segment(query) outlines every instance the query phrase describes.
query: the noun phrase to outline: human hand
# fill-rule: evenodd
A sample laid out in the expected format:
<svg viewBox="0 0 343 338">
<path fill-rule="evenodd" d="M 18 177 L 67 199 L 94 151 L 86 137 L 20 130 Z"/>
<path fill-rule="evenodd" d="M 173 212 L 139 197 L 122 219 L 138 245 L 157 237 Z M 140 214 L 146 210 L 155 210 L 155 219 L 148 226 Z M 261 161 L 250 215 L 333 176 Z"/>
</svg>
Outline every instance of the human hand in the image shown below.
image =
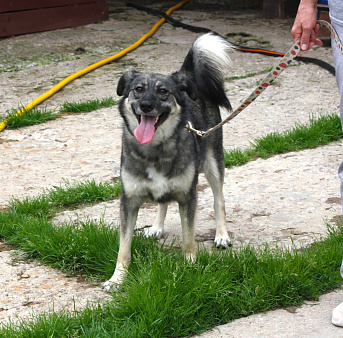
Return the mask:
<svg viewBox="0 0 343 338">
<path fill-rule="evenodd" d="M 320 25 L 317 22 L 317 15 L 316 0 L 302 0 L 298 8 L 298 11 L 292 28 L 291 35 L 292 33 L 294 44 L 301 37 L 300 44 L 301 50 L 309 50 L 313 45 L 317 45 L 322 46 L 323 44 L 321 40 L 317 38 Z"/>
</svg>

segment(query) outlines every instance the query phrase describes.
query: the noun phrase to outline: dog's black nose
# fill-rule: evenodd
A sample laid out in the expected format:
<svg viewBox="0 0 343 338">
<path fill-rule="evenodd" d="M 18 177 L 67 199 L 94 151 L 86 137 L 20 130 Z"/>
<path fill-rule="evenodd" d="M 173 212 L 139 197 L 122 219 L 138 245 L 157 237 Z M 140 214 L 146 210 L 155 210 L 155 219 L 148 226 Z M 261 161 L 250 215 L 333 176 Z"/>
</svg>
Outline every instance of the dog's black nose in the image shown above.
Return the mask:
<svg viewBox="0 0 343 338">
<path fill-rule="evenodd" d="M 149 100 L 142 100 L 140 103 L 140 108 L 142 112 L 147 113 L 152 111 L 154 107 L 153 103 Z"/>
</svg>

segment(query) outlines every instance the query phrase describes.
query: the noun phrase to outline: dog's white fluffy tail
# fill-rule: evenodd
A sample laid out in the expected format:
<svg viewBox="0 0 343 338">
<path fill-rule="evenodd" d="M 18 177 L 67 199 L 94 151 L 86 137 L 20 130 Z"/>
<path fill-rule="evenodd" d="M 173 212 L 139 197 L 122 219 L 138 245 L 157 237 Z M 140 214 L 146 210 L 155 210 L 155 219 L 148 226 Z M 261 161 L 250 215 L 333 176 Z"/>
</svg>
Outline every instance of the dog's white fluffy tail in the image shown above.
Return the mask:
<svg viewBox="0 0 343 338">
<path fill-rule="evenodd" d="M 194 51 L 198 53 L 200 57 L 203 57 L 213 70 L 220 73 L 220 75 L 224 76 L 227 69 L 232 65 L 231 60 L 228 53 L 233 49 L 233 46 L 228 42 L 219 36 L 210 33 L 198 37 L 193 45 Z"/>
<path fill-rule="evenodd" d="M 230 43 L 220 36 L 212 33 L 208 33 L 197 38 L 186 57 L 181 70 L 187 74 L 194 82 L 199 92 L 212 102 L 217 104 L 231 111 L 231 106 L 226 96 L 224 88 L 224 80 L 226 72 L 231 65 L 231 60 L 228 53 L 234 48 Z"/>
</svg>

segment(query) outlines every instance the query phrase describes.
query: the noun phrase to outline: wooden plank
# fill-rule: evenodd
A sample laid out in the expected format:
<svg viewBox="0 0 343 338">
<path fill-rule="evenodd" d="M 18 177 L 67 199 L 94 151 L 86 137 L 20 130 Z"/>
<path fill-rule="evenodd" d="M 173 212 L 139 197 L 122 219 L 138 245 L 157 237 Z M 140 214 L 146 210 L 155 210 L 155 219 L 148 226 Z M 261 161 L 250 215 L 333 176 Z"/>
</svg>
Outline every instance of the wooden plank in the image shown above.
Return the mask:
<svg viewBox="0 0 343 338">
<path fill-rule="evenodd" d="M 296 14 L 299 2 L 299 0 L 263 0 L 264 19 L 265 18 L 273 19 L 275 18 L 284 19 L 288 17 L 294 17 Z"/>
<path fill-rule="evenodd" d="M 97 2 L 100 0 L 23 0 L 0 0 L 0 13 L 7 12 L 17 11 L 22 10 L 45 8 L 57 7 L 76 4 L 91 3 Z"/>
<path fill-rule="evenodd" d="M 264 0 L 263 3 L 264 18 L 279 18 L 282 16 L 283 8 L 283 1 L 281 0 Z"/>
<path fill-rule="evenodd" d="M 0 37 L 30 33 L 79 26 L 97 22 L 108 18 L 108 4 L 103 1 L 101 2 L 75 5 L 60 7 L 33 10 L 29 11 L 23 11 L 8 13 L 4 13 L 0 14 Z"/>
</svg>

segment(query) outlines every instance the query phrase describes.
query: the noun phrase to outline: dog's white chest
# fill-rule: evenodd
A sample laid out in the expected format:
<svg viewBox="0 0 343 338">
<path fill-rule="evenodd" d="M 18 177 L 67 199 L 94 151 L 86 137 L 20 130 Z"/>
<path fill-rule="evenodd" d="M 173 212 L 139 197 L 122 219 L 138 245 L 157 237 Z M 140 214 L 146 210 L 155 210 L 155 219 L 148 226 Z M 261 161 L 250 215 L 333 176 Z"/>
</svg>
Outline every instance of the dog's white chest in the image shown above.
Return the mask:
<svg viewBox="0 0 343 338">
<path fill-rule="evenodd" d="M 155 199 L 157 199 L 168 193 L 169 193 L 175 189 L 175 180 L 173 179 L 169 179 L 164 175 L 161 173 L 157 172 L 155 168 L 150 166 L 147 170 L 149 182 L 148 189 Z"/>
<path fill-rule="evenodd" d="M 171 193 L 175 193 L 188 191 L 193 181 L 194 177 L 194 166 L 188 166 L 182 174 L 177 176 L 169 177 L 162 173 L 156 170 L 155 167 L 152 166 L 145 169 L 148 175 L 148 179 L 138 179 L 126 171 L 122 171 L 122 179 L 125 186 L 125 190 L 126 194 L 133 196 L 138 196 L 151 195 L 156 200 L 167 194 Z"/>
</svg>

